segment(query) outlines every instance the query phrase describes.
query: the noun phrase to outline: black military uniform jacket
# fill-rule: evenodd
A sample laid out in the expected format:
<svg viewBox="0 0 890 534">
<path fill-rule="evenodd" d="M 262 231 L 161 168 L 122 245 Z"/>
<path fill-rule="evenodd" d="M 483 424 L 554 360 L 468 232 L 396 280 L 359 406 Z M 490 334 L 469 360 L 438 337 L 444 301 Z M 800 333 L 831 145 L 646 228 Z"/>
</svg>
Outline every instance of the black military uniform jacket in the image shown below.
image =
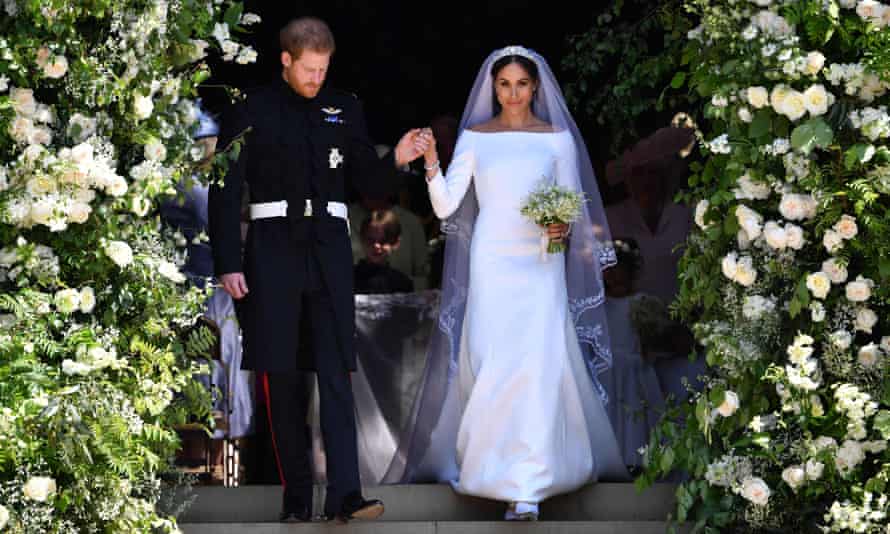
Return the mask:
<svg viewBox="0 0 890 534">
<path fill-rule="evenodd" d="M 244 351 L 243 368 L 272 372 L 290 372 L 313 367 L 304 357 L 298 362 L 300 299 L 308 256 L 316 258 L 328 293 L 333 301 L 339 349 L 348 369 L 355 370 L 354 340 L 353 262 L 346 220 L 330 216 L 325 208 L 328 201 L 346 202 L 347 179 L 361 192 L 378 195 L 396 190 L 399 179 L 393 157 L 380 160 L 368 135 L 361 104 L 354 95 L 325 88 L 312 100 L 298 95 L 283 80 L 250 92 L 246 100 L 235 105 L 223 117 L 218 145 L 223 148 L 249 128 L 239 159 L 231 163 L 223 187 L 212 186 L 209 195 L 209 227 L 216 275 L 244 271 L 249 292 L 238 304 Z M 251 204 L 288 200 L 288 216 L 251 220 L 242 257 L 240 237 L 240 211 L 243 183 L 247 182 Z M 304 217 L 305 198 L 313 200 L 313 217 Z"/>
</svg>

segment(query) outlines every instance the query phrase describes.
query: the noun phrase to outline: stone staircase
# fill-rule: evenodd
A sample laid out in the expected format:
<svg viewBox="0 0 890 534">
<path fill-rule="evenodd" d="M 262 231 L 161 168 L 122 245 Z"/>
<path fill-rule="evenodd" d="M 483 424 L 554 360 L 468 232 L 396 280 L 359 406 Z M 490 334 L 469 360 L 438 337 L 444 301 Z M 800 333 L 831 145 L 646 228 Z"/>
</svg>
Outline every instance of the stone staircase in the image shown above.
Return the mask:
<svg viewBox="0 0 890 534">
<path fill-rule="evenodd" d="M 184 534 L 232 534 L 236 533 L 279 534 L 291 533 L 320 534 L 329 532 L 340 534 L 628 534 L 661 534 L 668 531 L 667 515 L 674 510 L 674 484 L 658 484 L 638 495 L 632 484 L 622 483 L 602 483 L 586 487 L 576 493 L 555 497 L 541 505 L 541 521 L 530 523 L 502 521 L 505 505 L 497 502 L 457 495 L 446 485 L 409 485 L 373 487 L 365 490 L 365 496 L 383 499 L 387 511 L 381 520 L 370 522 L 351 522 L 347 526 L 334 523 L 280 524 L 274 521 L 279 510 L 281 495 L 279 486 L 246 486 L 231 488 L 211 486 L 195 488 L 196 501 L 180 519 L 180 527 Z M 316 508 L 323 502 L 322 488 L 317 488 Z"/>
</svg>

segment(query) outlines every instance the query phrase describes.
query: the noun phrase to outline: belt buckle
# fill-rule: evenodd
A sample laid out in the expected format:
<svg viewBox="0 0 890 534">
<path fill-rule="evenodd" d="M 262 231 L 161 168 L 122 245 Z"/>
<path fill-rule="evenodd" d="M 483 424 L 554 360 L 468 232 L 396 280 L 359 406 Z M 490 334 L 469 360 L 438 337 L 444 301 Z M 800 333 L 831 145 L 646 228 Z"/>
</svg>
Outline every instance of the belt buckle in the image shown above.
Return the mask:
<svg viewBox="0 0 890 534">
<path fill-rule="evenodd" d="M 313 211 L 311 202 L 307 201 L 306 203 L 305 201 L 303 216 L 306 217 L 310 217 L 313 215 Z"/>
</svg>

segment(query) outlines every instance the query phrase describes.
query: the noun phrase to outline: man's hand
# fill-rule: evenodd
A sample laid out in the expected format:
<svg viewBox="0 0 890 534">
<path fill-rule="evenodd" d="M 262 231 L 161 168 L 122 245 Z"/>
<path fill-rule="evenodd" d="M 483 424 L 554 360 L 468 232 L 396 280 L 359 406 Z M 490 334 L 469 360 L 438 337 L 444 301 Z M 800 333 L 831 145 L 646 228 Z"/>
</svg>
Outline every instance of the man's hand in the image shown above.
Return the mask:
<svg viewBox="0 0 890 534">
<path fill-rule="evenodd" d="M 424 130 L 420 129 L 412 129 L 405 134 L 400 140 L 395 149 L 395 160 L 397 167 L 401 167 L 413 161 L 425 153 L 429 147 L 429 135 L 423 134 Z"/>
<path fill-rule="evenodd" d="M 244 274 L 240 272 L 235 273 L 227 273 L 220 276 L 220 280 L 223 288 L 234 300 L 239 300 L 245 296 L 249 292 Z"/>
</svg>

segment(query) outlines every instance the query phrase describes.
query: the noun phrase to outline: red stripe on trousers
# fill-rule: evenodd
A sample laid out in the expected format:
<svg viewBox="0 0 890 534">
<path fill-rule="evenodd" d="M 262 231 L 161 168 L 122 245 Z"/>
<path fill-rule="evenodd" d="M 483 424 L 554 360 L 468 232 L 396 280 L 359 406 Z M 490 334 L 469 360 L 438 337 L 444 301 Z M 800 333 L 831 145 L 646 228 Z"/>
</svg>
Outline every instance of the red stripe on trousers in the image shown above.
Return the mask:
<svg viewBox="0 0 890 534">
<path fill-rule="evenodd" d="M 263 385 L 266 402 L 267 415 L 269 423 L 270 431 L 272 438 L 273 449 L 282 487 L 284 490 L 286 487 L 286 481 L 283 472 L 276 440 L 271 411 L 272 410 L 271 405 L 270 388 L 268 378 L 268 372 L 263 372 Z"/>
</svg>

